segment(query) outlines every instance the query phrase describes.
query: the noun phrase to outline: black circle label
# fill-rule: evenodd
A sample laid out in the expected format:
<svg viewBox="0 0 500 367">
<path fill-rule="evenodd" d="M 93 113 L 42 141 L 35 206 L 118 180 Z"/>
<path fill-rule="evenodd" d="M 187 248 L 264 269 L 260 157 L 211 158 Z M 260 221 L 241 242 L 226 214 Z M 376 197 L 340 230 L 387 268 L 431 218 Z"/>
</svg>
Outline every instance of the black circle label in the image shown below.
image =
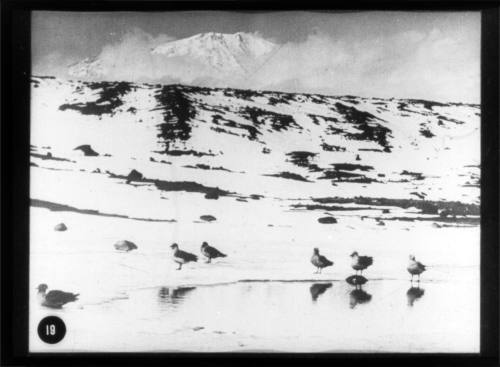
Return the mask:
<svg viewBox="0 0 500 367">
<path fill-rule="evenodd" d="M 66 328 L 65 324 L 62 319 L 56 316 L 48 316 L 41 320 L 38 326 L 38 334 L 41 340 L 46 343 L 53 344 L 60 342 L 64 337 L 66 333 Z"/>
</svg>

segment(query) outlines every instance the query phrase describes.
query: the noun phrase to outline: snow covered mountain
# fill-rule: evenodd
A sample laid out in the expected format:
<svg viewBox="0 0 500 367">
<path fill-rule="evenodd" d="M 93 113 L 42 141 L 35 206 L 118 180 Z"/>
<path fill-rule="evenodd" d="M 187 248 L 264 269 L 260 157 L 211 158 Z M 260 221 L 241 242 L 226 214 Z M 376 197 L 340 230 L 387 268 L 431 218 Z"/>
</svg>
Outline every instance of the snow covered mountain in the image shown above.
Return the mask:
<svg viewBox="0 0 500 367">
<path fill-rule="evenodd" d="M 98 78 L 102 77 L 105 73 L 105 69 L 103 65 L 102 61 L 96 58 L 86 58 L 79 62 L 73 64 L 69 66 L 68 71 L 69 75 L 80 78 Z"/>
<path fill-rule="evenodd" d="M 201 80 L 228 79 L 228 77 L 239 78 L 245 78 L 250 75 L 261 66 L 277 47 L 277 45 L 254 34 L 240 32 L 233 34 L 227 34 L 210 32 L 195 35 L 191 37 L 161 44 L 151 49 L 146 60 L 133 60 L 143 68 L 154 69 L 155 78 L 169 78 L 173 79 L 180 76 L 183 81 L 190 78 Z M 90 80 L 99 80 L 113 77 L 119 68 L 123 68 L 122 61 L 134 56 L 125 54 L 115 55 L 102 54 L 94 58 L 88 58 L 69 66 L 68 71 L 69 76 Z"/>
<path fill-rule="evenodd" d="M 270 42 L 265 40 L 255 35 L 241 32 L 233 34 L 226 34 L 210 32 L 193 36 L 185 39 L 169 42 L 153 49 L 151 53 L 171 57 L 188 57 L 198 59 L 208 64 L 216 70 L 226 73 L 231 73 L 246 74 L 252 72 L 263 60 L 262 58 L 269 55 L 278 46 Z"/>
</svg>

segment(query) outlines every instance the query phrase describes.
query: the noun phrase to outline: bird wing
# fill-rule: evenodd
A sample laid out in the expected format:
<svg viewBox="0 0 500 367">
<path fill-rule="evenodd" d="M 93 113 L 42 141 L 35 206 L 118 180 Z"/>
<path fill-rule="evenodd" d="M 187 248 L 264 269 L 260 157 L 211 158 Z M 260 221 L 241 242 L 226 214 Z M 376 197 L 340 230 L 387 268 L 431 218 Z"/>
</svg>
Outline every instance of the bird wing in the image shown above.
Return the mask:
<svg viewBox="0 0 500 367">
<path fill-rule="evenodd" d="M 220 251 L 213 247 L 208 246 L 206 250 L 207 250 L 207 252 L 212 258 L 219 257 L 225 257 L 226 255 L 220 252 Z"/>
<path fill-rule="evenodd" d="M 197 256 L 191 253 L 190 253 L 180 250 L 177 251 L 176 256 L 181 258 L 185 260 L 186 261 L 194 261 L 196 262 L 198 258 Z"/>
<path fill-rule="evenodd" d="M 75 294 L 58 290 L 53 290 L 49 292 L 48 292 L 45 297 L 45 301 L 49 303 L 59 303 L 63 304 L 69 302 L 71 302 L 77 300 L 78 294 Z"/>
<path fill-rule="evenodd" d="M 373 264 L 373 258 L 371 257 L 365 256 L 361 256 L 359 259 L 359 263 L 365 266 L 369 266 Z"/>
<path fill-rule="evenodd" d="M 422 270 L 426 270 L 426 266 L 419 262 L 416 263 L 419 269 L 420 267 Z"/>
<path fill-rule="evenodd" d="M 324 256 L 322 255 L 320 255 L 319 258 L 320 262 L 326 265 L 332 265 L 333 263 Z"/>
</svg>

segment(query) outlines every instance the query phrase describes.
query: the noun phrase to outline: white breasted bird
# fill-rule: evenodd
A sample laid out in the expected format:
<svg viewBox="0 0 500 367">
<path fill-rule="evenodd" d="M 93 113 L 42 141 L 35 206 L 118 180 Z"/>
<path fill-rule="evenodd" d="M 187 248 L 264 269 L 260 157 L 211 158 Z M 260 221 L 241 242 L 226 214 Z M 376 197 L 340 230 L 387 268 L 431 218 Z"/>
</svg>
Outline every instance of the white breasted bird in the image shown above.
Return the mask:
<svg viewBox="0 0 500 367">
<path fill-rule="evenodd" d="M 175 243 L 170 246 L 173 251 L 172 255 L 173 257 L 173 261 L 175 262 L 180 266 L 175 270 L 181 270 L 183 264 L 194 261 L 195 262 L 197 262 L 198 258 L 196 255 L 180 250 L 178 244 Z"/>
<path fill-rule="evenodd" d="M 40 284 L 37 288 L 41 304 L 46 307 L 53 308 L 60 308 L 67 303 L 72 302 L 78 300 L 79 294 L 69 293 L 71 292 L 66 292 L 58 290 L 52 290 L 47 292 L 48 287 L 47 284 Z"/>
<path fill-rule="evenodd" d="M 222 253 L 217 249 L 211 246 L 209 246 L 207 242 L 203 242 L 201 246 L 201 252 L 207 259 L 207 263 L 211 263 L 211 259 L 214 259 L 220 257 L 226 257 L 227 255 Z"/>
<path fill-rule="evenodd" d="M 350 255 L 352 259 L 351 265 L 352 267 L 356 272 L 361 271 L 361 275 L 363 270 L 364 270 L 373 264 L 373 258 L 368 256 L 361 256 L 355 251 Z"/>
<path fill-rule="evenodd" d="M 326 267 L 331 266 L 335 263 L 329 260 L 324 256 L 319 254 L 319 250 L 318 248 L 314 248 L 313 255 L 311 258 L 311 262 L 317 269 L 318 270 L 314 273 L 321 273 L 321 270 Z"/>
<path fill-rule="evenodd" d="M 416 260 L 414 255 L 409 255 L 409 261 L 408 263 L 407 270 L 411 275 L 411 281 L 413 281 L 413 276 L 416 275 L 418 276 L 418 281 L 420 281 L 420 274 L 424 272 L 426 270 L 426 266 Z"/>
</svg>

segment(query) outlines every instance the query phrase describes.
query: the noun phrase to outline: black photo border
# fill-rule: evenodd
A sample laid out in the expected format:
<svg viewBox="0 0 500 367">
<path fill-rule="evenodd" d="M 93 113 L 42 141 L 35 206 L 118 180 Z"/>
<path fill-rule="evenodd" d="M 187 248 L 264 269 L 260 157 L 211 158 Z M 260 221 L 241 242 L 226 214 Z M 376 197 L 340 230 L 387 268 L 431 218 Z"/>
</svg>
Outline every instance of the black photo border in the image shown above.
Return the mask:
<svg viewBox="0 0 500 367">
<path fill-rule="evenodd" d="M 1 193 L 1 347 L 0 356 L 2 365 L 142 365 L 181 364 L 189 361 L 213 365 L 245 365 L 277 362 L 302 364 L 365 365 L 375 364 L 401 366 L 406 365 L 451 365 L 493 366 L 499 364 L 499 199 L 498 195 L 499 159 L 499 1 L 350 1 L 333 5 L 314 1 L 299 3 L 279 1 L 168 1 L 108 0 L 99 1 L 29 0 L 2 0 L 1 5 Z M 350 11 L 365 10 L 444 11 L 482 11 L 481 46 L 481 285 L 480 354 L 423 353 L 328 354 L 318 353 L 271 353 L 36 353 L 28 353 L 29 245 L 29 206 L 30 86 L 31 63 L 30 52 L 31 23 L 30 12 L 36 10 L 87 11 L 147 11 L 214 10 L 254 11 L 287 10 Z M 461 325 L 457 319 L 457 329 Z"/>
</svg>

